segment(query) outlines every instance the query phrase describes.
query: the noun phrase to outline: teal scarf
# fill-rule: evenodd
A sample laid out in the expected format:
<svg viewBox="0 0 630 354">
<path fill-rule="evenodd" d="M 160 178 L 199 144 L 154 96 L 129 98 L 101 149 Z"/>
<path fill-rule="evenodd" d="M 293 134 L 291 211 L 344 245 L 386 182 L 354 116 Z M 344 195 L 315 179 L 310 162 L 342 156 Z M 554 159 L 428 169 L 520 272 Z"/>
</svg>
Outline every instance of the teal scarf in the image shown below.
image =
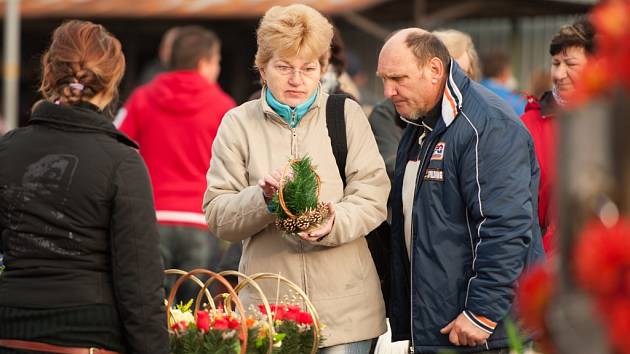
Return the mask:
<svg viewBox="0 0 630 354">
<path fill-rule="evenodd" d="M 295 128 L 302 118 L 312 105 L 316 98 L 319 90 L 319 87 L 308 100 L 294 108 L 282 103 L 275 99 L 272 94 L 270 90 L 266 87 L 265 92 L 266 100 L 269 106 L 279 115 L 285 120 L 292 129 Z"/>
</svg>

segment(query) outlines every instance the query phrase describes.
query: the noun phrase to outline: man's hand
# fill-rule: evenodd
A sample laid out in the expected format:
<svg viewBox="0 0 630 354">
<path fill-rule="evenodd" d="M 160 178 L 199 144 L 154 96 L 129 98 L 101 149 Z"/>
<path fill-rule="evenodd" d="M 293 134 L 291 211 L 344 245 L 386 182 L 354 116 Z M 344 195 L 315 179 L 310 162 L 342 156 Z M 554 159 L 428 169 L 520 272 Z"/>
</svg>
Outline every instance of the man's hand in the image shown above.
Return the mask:
<svg viewBox="0 0 630 354">
<path fill-rule="evenodd" d="M 305 241 L 314 242 L 319 241 L 330 233 L 334 224 L 335 214 L 335 209 L 333 203 L 328 202 L 328 206 L 329 214 L 327 219 L 325 223 L 319 228 L 313 231 L 307 232 L 301 232 L 297 234 Z"/>
<path fill-rule="evenodd" d="M 456 346 L 480 346 L 484 344 L 490 335 L 489 333 L 474 325 L 470 320 L 466 318 L 464 314 L 460 312 L 460 315 L 446 326 L 440 330 L 440 333 L 449 335 L 449 341 Z"/>
</svg>

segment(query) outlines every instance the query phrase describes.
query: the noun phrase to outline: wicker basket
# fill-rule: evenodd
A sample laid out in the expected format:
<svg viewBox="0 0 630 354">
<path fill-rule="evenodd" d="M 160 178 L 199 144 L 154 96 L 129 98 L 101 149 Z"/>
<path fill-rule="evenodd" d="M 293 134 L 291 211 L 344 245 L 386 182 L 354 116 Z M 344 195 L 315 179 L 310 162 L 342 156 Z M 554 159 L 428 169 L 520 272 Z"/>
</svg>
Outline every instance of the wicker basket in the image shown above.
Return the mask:
<svg viewBox="0 0 630 354">
<path fill-rule="evenodd" d="M 178 275 L 179 277 L 170 291 L 167 302 L 167 323 L 171 323 L 172 315 L 171 310 L 176 293 L 180 286 L 187 280 L 192 280 L 201 287 L 196 299 L 193 313 L 196 321 L 201 302 L 205 295 L 210 308 L 214 310 L 217 308 L 217 302 L 222 301 L 223 308 L 229 316 L 234 311 L 244 318 L 246 312 L 238 296 L 239 292 L 247 287 L 252 287 L 259 296 L 265 309 L 265 318 L 269 326 L 267 334 L 270 342 L 266 352 L 271 354 L 273 349 L 273 339 L 276 334 L 271 307 L 268 300 L 257 281 L 266 280 L 272 280 L 284 285 L 299 295 L 313 320 L 313 347 L 311 354 L 317 354 L 321 336 L 321 328 L 317 311 L 312 303 L 301 288 L 281 275 L 269 273 L 259 273 L 249 276 L 236 271 L 225 271 L 218 273 L 203 269 L 196 269 L 189 272 L 176 269 L 169 269 L 164 271 L 168 275 Z M 241 326 L 238 331 L 241 340 L 241 354 L 245 354 L 247 349 L 248 330 L 245 321 L 241 321 Z M 227 290 L 227 296 L 218 295 L 214 298 L 207 288 L 215 281 L 219 281 Z M 239 276 L 240 282 L 233 288 L 224 276 Z M 202 274 L 211 277 L 205 282 L 201 281 L 196 275 Z"/>
<path fill-rule="evenodd" d="M 210 294 L 207 287 L 215 280 L 217 280 L 226 287 L 229 294 L 235 298 L 234 304 L 239 314 L 246 314 L 242 305 L 230 283 L 221 275 L 205 269 L 197 269 L 187 272 L 175 269 L 167 269 L 164 273 L 181 275 L 175 283 L 170 292 L 167 302 L 167 308 L 166 315 L 167 324 L 171 323 L 173 317 L 171 310 L 178 289 L 186 280 L 191 279 L 201 287 L 196 299 L 193 314 L 196 322 L 202 298 L 205 294 L 210 306 L 214 311 L 216 308 L 215 300 Z M 239 338 L 241 338 L 241 347 L 240 354 L 245 354 L 247 349 L 248 334 L 248 330 L 246 321 L 240 321 L 240 326 L 238 330 Z M 211 277 L 204 284 L 196 275 L 201 274 Z M 231 311 L 231 306 L 226 306 L 225 309 Z"/>
<path fill-rule="evenodd" d="M 294 283 L 279 274 L 269 273 L 257 273 L 250 276 L 246 276 L 241 273 L 232 271 L 220 272 L 220 274 L 227 275 L 237 275 L 243 279 L 234 289 L 236 293 L 238 293 L 247 286 L 251 286 L 255 288 L 263 300 L 266 312 L 271 321 L 271 312 L 268 301 L 256 281 L 265 280 L 277 281 L 278 285 L 283 284 L 298 294 L 302 299 L 307 310 L 313 319 L 313 327 L 314 331 L 313 342 L 313 348 L 310 354 L 317 354 L 321 336 L 321 325 L 319 320 L 319 316 L 314 306 L 304 291 Z M 231 298 L 229 295 L 225 300 L 226 306 L 230 304 Z"/>
<path fill-rule="evenodd" d="M 293 214 L 286 204 L 284 196 L 284 188 L 287 178 L 288 172 L 292 165 L 299 160 L 291 159 L 283 170 L 278 191 L 278 197 L 279 203 L 282 209 L 287 216 L 286 219 L 277 218 L 275 223 L 278 228 L 292 234 L 299 232 L 307 232 L 318 228 L 328 216 L 329 212 L 328 206 L 324 203 L 320 202 L 315 209 L 310 210 L 298 215 Z M 319 199 L 321 183 L 319 175 L 313 170 L 315 174 L 317 183 L 317 196 Z"/>
</svg>

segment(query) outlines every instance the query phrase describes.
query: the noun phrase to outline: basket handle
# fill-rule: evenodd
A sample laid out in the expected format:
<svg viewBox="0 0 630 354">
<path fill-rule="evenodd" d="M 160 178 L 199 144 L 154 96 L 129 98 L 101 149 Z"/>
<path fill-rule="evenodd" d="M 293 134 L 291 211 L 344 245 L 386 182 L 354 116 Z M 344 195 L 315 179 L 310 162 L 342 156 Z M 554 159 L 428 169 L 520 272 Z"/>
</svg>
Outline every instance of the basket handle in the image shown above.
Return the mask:
<svg viewBox="0 0 630 354">
<path fill-rule="evenodd" d="M 228 270 L 218 273 L 223 276 L 234 275 L 245 280 L 240 282 L 239 282 L 234 289 L 235 293 L 238 294 L 247 285 L 252 286 L 261 298 L 262 305 L 264 306 L 266 314 L 265 317 L 269 325 L 269 330 L 266 335 L 269 339 L 269 344 L 267 353 L 270 354 L 273 352 L 273 339 L 276 333 L 270 305 L 264 293 L 258 284 L 250 277 L 240 272 L 232 270 Z M 231 309 L 232 295 L 228 295 L 224 301 L 225 309 Z"/>
<path fill-rule="evenodd" d="M 317 354 L 321 333 L 319 316 L 315 308 L 315 307 L 306 294 L 300 287 L 286 278 L 278 274 L 270 273 L 257 273 L 248 277 L 253 281 L 260 279 L 273 279 L 278 280 L 286 284 L 290 288 L 299 294 L 304 302 L 308 311 L 311 315 L 313 319 L 314 336 L 313 337 L 313 346 L 311 354 Z M 240 291 L 244 286 L 239 283 L 235 289 L 236 291 Z"/>
<path fill-rule="evenodd" d="M 167 269 L 164 271 L 165 275 L 184 275 L 188 273 L 188 272 L 178 269 Z M 216 309 L 216 306 L 213 300 L 213 298 L 209 291 L 206 288 L 205 293 L 205 294 L 210 306 L 212 309 Z M 203 288 L 204 284 L 204 282 L 202 281 L 197 277 L 191 274 L 190 279 L 192 280 L 198 285 L 202 288 Z M 170 311 L 170 307 L 174 304 L 169 303 L 168 305 L 167 311 Z M 173 291 L 173 287 L 169 293 L 169 296 Z"/>
<path fill-rule="evenodd" d="M 202 289 L 197 296 L 197 300 L 195 305 L 194 314 L 195 322 L 197 319 L 197 313 L 199 309 L 201 299 L 209 284 L 216 279 L 225 286 L 229 294 L 235 298 L 235 304 L 238 312 L 244 316 L 245 311 L 242 305 L 230 283 L 221 275 L 205 269 L 194 269 L 181 276 L 174 285 L 169 295 L 167 304 L 168 304 L 166 315 L 167 315 L 167 325 L 171 315 L 170 311 L 170 307 L 174 299 L 177 290 L 183 283 L 185 281 L 196 274 L 204 274 L 210 276 L 210 278 L 204 285 Z M 247 323 L 241 318 L 239 334 L 242 339 L 240 354 L 246 354 L 247 347 L 248 333 Z"/>
</svg>

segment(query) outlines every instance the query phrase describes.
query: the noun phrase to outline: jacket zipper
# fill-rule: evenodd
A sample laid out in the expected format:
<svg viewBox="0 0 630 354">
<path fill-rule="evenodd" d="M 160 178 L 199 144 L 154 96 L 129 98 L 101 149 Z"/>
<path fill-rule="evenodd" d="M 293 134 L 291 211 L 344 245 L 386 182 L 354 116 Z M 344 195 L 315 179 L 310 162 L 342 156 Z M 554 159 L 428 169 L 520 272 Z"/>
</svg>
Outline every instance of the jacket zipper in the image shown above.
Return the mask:
<svg viewBox="0 0 630 354">
<path fill-rule="evenodd" d="M 413 330 L 413 252 L 414 228 L 415 220 L 413 210 L 413 204 L 412 207 L 412 216 L 410 242 L 410 335 L 411 341 L 409 351 L 411 354 L 415 353 L 415 344 Z M 423 166 L 427 153 L 429 149 L 426 148 L 422 157 L 420 161 L 419 168 L 415 183 L 414 190 L 414 196 L 412 201 L 412 205 L 415 200 L 418 187 L 418 182 L 420 177 L 423 173 Z M 428 142 L 423 140 L 425 140 L 427 135 L 426 128 L 423 127 L 423 132 L 420 137 L 418 141 L 420 144 L 420 148 L 422 152 L 423 146 Z"/>
<path fill-rule="evenodd" d="M 304 293 L 308 296 L 309 290 L 308 292 L 308 287 L 306 271 L 306 260 L 305 256 L 303 242 L 305 241 L 299 240 L 300 248 L 300 254 L 302 259 L 303 267 L 303 273 L 302 271 L 303 280 L 302 278 L 303 284 L 303 289 Z"/>
<path fill-rule="evenodd" d="M 293 110 L 291 114 L 291 121 L 290 123 L 291 127 L 295 127 L 296 125 L 296 117 L 297 119 L 296 114 L 297 116 L 296 111 L 297 110 Z"/>
<path fill-rule="evenodd" d="M 296 128 L 291 128 L 292 139 L 291 144 L 291 154 L 292 158 L 296 159 L 300 157 L 298 157 L 297 140 L 297 135 Z"/>
<path fill-rule="evenodd" d="M 296 111 L 291 112 L 291 117 L 290 126 L 292 135 L 291 148 L 291 153 L 294 159 L 298 159 L 297 143 L 296 120 Z M 300 256 L 302 260 L 302 276 L 303 290 L 308 296 L 308 285 L 306 265 L 306 257 L 305 257 L 303 241 L 299 239 L 300 251 Z"/>
<path fill-rule="evenodd" d="M 291 154 L 293 158 L 298 158 L 297 139 L 296 123 L 297 119 L 297 114 L 295 110 L 291 114 L 291 120 L 289 124 L 288 124 L 291 131 Z M 306 259 L 304 249 L 303 241 L 299 239 L 300 249 L 300 255 L 302 259 L 302 274 L 303 290 L 308 296 L 308 282 L 306 268 Z M 272 113 L 270 113 L 286 123 L 288 123 L 284 119 L 274 112 Z M 310 107 L 307 113 L 311 111 L 314 107 Z"/>
</svg>

